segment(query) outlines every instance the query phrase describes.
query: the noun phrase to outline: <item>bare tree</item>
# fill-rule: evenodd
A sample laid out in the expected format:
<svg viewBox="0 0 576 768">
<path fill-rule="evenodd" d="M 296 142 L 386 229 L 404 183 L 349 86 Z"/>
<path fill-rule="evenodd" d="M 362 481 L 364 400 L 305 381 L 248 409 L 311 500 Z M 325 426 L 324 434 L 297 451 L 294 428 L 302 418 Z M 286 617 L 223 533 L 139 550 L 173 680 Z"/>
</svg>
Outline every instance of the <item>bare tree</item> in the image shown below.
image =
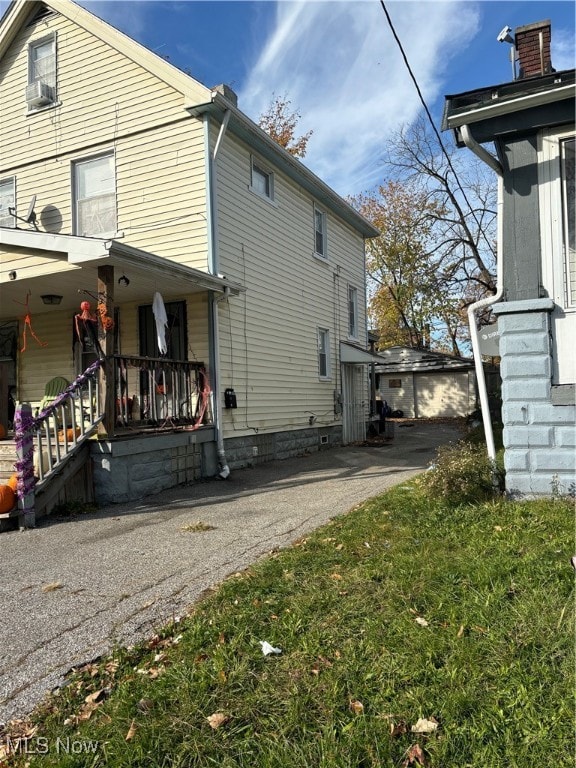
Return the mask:
<svg viewBox="0 0 576 768">
<path fill-rule="evenodd" d="M 456 152 L 450 137 L 445 140 L 445 151 L 424 117 L 413 124 L 398 131 L 387 144 L 383 168 L 389 181 L 370 194 L 353 199 L 353 204 L 384 233 L 367 245 L 371 318 L 388 344 L 393 338 L 404 339 L 412 345 L 427 344 L 459 354 L 469 337 L 466 310 L 468 305 L 495 291 L 496 185 L 485 166 L 469 154 Z M 487 322 L 488 310 L 479 321 Z"/>
</svg>

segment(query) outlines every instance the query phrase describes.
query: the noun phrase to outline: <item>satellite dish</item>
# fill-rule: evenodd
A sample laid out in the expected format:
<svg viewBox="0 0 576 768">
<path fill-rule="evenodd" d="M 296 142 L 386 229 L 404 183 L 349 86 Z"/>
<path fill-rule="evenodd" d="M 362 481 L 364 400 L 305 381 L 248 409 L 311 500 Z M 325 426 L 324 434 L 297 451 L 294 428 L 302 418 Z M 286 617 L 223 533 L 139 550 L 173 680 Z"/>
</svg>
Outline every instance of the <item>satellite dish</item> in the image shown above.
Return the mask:
<svg viewBox="0 0 576 768">
<path fill-rule="evenodd" d="M 33 225 L 36 231 L 39 231 L 36 221 L 35 206 L 37 196 L 33 195 L 29 204 L 27 212 L 26 217 L 20 217 L 16 215 L 16 209 L 11 207 L 9 209 L 9 214 L 18 220 Z"/>
<path fill-rule="evenodd" d="M 25 218 L 26 222 L 36 224 L 36 215 L 34 209 L 37 195 L 33 195 L 30 202 L 28 209 L 27 214 Z"/>
</svg>

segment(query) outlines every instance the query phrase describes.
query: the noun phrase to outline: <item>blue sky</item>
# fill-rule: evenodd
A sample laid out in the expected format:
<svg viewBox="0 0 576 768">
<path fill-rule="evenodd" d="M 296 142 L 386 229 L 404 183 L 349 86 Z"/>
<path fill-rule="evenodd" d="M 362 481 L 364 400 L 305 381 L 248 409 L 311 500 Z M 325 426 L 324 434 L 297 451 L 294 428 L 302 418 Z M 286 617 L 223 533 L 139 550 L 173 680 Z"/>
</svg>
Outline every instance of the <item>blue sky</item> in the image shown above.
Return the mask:
<svg viewBox="0 0 576 768">
<path fill-rule="evenodd" d="M 165 2 L 150 0 L 81 0 L 82 5 L 211 88 L 224 81 L 238 93 L 240 109 L 256 120 L 275 95 L 286 95 L 301 114 L 300 131 L 314 130 L 304 162 L 343 196 L 367 191 L 380 181 L 377 160 L 387 137 L 401 125 L 412 122 L 422 109 L 378 0 L 264 0 L 249 2 L 242 0 L 184 0 Z M 444 95 L 511 80 L 509 46 L 495 39 L 504 26 L 515 27 L 544 19 L 552 21 L 552 64 L 557 70 L 574 67 L 575 5 L 570 1 L 485 1 L 389 0 L 385 3 L 427 102 L 439 126 Z M 6 0 L 0 0 L 0 10 L 6 9 Z"/>
</svg>

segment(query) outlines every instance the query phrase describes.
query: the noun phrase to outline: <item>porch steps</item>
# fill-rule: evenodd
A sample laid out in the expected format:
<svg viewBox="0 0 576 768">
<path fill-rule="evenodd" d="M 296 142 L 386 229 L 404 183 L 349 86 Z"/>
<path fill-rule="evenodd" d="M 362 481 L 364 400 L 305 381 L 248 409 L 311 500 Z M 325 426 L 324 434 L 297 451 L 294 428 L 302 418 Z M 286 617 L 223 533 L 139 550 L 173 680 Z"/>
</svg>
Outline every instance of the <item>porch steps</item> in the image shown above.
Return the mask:
<svg viewBox="0 0 576 768">
<path fill-rule="evenodd" d="M 17 459 L 17 455 L 15 441 L 9 438 L 0 441 L 0 484 L 5 484 L 9 478 L 14 472 L 14 464 Z"/>
</svg>

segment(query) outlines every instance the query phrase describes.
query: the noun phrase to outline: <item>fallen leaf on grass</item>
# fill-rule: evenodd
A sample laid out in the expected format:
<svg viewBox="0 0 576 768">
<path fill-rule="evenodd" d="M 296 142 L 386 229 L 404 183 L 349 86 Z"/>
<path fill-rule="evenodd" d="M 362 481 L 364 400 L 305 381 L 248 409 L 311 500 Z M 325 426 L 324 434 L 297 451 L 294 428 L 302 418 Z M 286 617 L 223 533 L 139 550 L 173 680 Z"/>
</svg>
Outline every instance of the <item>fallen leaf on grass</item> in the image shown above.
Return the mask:
<svg viewBox="0 0 576 768">
<path fill-rule="evenodd" d="M 419 616 L 415 618 L 416 624 L 417 622 L 420 626 L 425 627 L 429 626 L 429 622 L 424 618 Z"/>
<path fill-rule="evenodd" d="M 428 734 L 432 733 L 436 731 L 438 727 L 438 722 L 434 719 L 430 719 L 420 718 L 415 725 L 410 728 L 413 733 Z"/>
<path fill-rule="evenodd" d="M 104 688 L 94 692 L 85 697 L 85 702 L 89 704 L 95 703 L 99 703 L 102 701 L 108 696 L 110 692 L 110 688 Z"/>
<path fill-rule="evenodd" d="M 332 573 L 330 576 L 331 579 L 336 580 L 342 580 L 342 575 L 338 573 Z"/>
<path fill-rule="evenodd" d="M 138 710 L 143 713 L 147 714 L 152 710 L 154 705 L 152 700 L 143 698 L 138 701 L 137 706 Z"/>
<path fill-rule="evenodd" d="M 349 704 L 350 709 L 353 713 L 358 715 L 363 713 L 364 711 L 364 706 L 361 701 L 356 700 L 352 700 Z"/>
<path fill-rule="evenodd" d="M 216 729 L 227 722 L 230 718 L 222 712 L 216 712 L 206 718 L 211 728 Z"/>
<path fill-rule="evenodd" d="M 425 755 L 419 744 L 414 744 L 407 750 L 405 759 L 402 764 L 403 768 L 409 768 L 409 766 L 426 766 L 427 763 Z"/>
<path fill-rule="evenodd" d="M 464 636 L 465 632 L 465 626 L 462 624 L 459 629 L 457 634 L 457 638 L 460 638 Z"/>
<path fill-rule="evenodd" d="M 391 738 L 397 738 L 407 733 L 408 729 L 407 725 L 404 721 L 400 721 L 397 723 L 390 722 L 390 732 Z"/>
<path fill-rule="evenodd" d="M 126 741 L 131 741 L 135 735 L 136 733 L 137 728 L 135 720 L 132 720 L 131 724 L 125 738 Z"/>
<path fill-rule="evenodd" d="M 61 582 L 57 581 L 44 585 L 42 588 L 42 592 L 46 593 L 54 591 L 63 588 L 63 584 Z"/>
</svg>

